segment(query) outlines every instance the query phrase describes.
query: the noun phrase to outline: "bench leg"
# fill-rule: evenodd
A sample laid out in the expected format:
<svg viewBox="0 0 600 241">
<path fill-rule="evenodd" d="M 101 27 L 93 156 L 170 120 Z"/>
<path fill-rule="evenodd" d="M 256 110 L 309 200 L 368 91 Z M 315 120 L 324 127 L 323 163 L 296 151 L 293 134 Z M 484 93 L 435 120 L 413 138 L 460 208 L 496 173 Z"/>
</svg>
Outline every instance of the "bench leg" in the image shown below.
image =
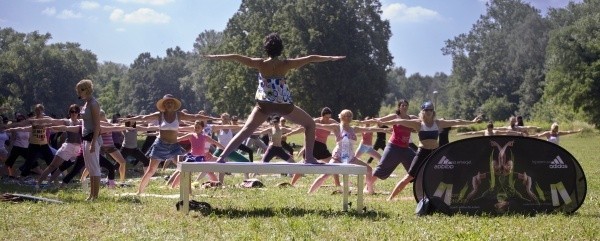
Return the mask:
<svg viewBox="0 0 600 241">
<path fill-rule="evenodd" d="M 188 214 L 189 212 L 189 199 L 191 187 L 191 173 L 186 171 L 181 171 L 180 190 L 180 197 L 182 201 L 182 205 L 181 210 L 184 214 Z"/>
<path fill-rule="evenodd" d="M 361 213 L 363 208 L 363 191 L 364 175 L 360 174 L 358 175 L 357 176 L 357 205 L 356 207 L 358 212 Z"/>
<path fill-rule="evenodd" d="M 345 174 L 341 176 L 343 176 L 343 211 L 346 212 L 348 211 L 348 205 L 349 187 L 349 175 Z"/>
</svg>

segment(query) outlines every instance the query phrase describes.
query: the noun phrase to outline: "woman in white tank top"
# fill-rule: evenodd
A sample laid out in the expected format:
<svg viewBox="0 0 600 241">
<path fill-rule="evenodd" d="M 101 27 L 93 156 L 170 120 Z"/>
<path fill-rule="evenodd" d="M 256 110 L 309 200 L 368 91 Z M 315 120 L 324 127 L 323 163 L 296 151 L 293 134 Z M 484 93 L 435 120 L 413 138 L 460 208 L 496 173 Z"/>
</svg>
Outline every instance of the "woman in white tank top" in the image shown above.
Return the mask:
<svg viewBox="0 0 600 241">
<path fill-rule="evenodd" d="M 372 194 L 374 191 L 372 185 L 372 168 L 366 163 L 360 160 L 354 156 L 354 151 L 357 140 L 356 133 L 375 132 L 382 132 L 387 130 L 383 128 L 373 127 L 349 126 L 353 118 L 353 113 L 349 110 L 346 109 L 341 111 L 339 115 L 340 123 L 338 124 L 317 124 L 317 128 L 328 130 L 334 133 L 336 140 L 336 145 L 333 150 L 333 156 L 329 163 L 342 163 L 341 154 L 340 143 L 345 134 L 350 141 L 351 147 L 347 154 L 350 158 L 348 163 L 352 164 L 365 166 L 367 167 L 366 184 L 366 192 Z M 313 193 L 326 181 L 330 174 L 323 174 L 316 179 L 311 186 L 308 193 Z"/>
<path fill-rule="evenodd" d="M 582 131 L 582 129 L 576 130 L 563 131 L 559 131 L 559 127 L 558 123 L 554 123 L 551 125 L 551 129 L 550 131 L 546 131 L 536 135 L 533 136 L 536 137 L 542 137 L 551 142 L 558 145 L 559 143 L 559 137 L 565 135 L 571 134 L 578 133 Z"/>
</svg>

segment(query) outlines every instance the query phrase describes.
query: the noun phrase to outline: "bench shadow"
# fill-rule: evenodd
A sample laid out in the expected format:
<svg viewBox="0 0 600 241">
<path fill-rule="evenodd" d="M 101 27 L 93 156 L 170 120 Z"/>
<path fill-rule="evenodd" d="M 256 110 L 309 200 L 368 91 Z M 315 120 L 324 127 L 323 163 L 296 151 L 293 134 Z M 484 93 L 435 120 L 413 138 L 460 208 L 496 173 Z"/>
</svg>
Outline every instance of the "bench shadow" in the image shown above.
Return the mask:
<svg viewBox="0 0 600 241">
<path fill-rule="evenodd" d="M 351 210 L 347 212 L 339 210 L 319 210 L 299 208 L 275 208 L 267 207 L 265 208 L 242 209 L 228 208 L 224 209 L 218 208 L 213 208 L 207 212 L 203 212 L 204 215 L 214 215 L 219 217 L 236 218 L 261 217 L 302 217 L 308 215 L 318 215 L 327 218 L 329 217 L 336 218 L 343 215 L 346 215 L 362 219 L 377 220 L 384 218 L 389 218 L 389 214 L 372 210 L 365 210 L 364 212 L 360 213 L 355 210 Z"/>
</svg>

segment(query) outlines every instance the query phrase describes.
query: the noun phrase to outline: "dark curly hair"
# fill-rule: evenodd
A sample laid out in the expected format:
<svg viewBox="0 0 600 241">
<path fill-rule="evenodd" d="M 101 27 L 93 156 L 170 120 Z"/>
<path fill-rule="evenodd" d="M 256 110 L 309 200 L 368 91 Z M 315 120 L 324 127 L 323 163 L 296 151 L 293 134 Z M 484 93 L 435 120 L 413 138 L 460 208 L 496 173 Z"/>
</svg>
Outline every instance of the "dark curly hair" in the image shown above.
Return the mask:
<svg viewBox="0 0 600 241">
<path fill-rule="evenodd" d="M 266 36 L 263 47 L 265 51 L 269 57 L 276 57 L 280 56 L 283 50 L 283 43 L 281 39 L 277 33 L 272 33 L 267 36 Z"/>
</svg>

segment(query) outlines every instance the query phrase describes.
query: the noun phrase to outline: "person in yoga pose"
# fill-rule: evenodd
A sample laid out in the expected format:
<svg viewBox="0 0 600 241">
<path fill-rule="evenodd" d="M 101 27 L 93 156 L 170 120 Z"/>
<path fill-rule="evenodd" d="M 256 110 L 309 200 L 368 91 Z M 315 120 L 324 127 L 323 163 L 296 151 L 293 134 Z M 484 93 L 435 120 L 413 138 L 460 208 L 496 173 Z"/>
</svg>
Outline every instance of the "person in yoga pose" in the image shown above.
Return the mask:
<svg viewBox="0 0 600 241">
<path fill-rule="evenodd" d="M 253 133 L 256 128 L 266 121 L 267 117 L 273 114 L 280 115 L 291 121 L 305 127 L 305 138 L 306 154 L 304 162 L 310 164 L 318 164 L 317 160 L 313 156 L 313 148 L 315 132 L 315 124 L 311 117 L 303 110 L 293 104 L 292 98 L 287 83 L 286 75 L 290 70 L 299 68 L 307 64 L 315 62 L 334 61 L 345 58 L 345 56 L 330 56 L 312 55 L 290 59 L 281 59 L 279 58 L 283 50 L 283 42 L 277 33 L 272 33 L 265 37 L 263 46 L 268 58 L 253 58 L 236 54 L 214 55 L 207 55 L 206 58 L 213 60 L 222 60 L 235 61 L 252 68 L 257 69 L 259 73 L 258 78 L 259 85 L 255 96 L 256 104 L 243 127 L 228 144 L 222 154 L 217 161 L 224 162 L 229 155 L 238 148 L 241 143 Z"/>
</svg>

